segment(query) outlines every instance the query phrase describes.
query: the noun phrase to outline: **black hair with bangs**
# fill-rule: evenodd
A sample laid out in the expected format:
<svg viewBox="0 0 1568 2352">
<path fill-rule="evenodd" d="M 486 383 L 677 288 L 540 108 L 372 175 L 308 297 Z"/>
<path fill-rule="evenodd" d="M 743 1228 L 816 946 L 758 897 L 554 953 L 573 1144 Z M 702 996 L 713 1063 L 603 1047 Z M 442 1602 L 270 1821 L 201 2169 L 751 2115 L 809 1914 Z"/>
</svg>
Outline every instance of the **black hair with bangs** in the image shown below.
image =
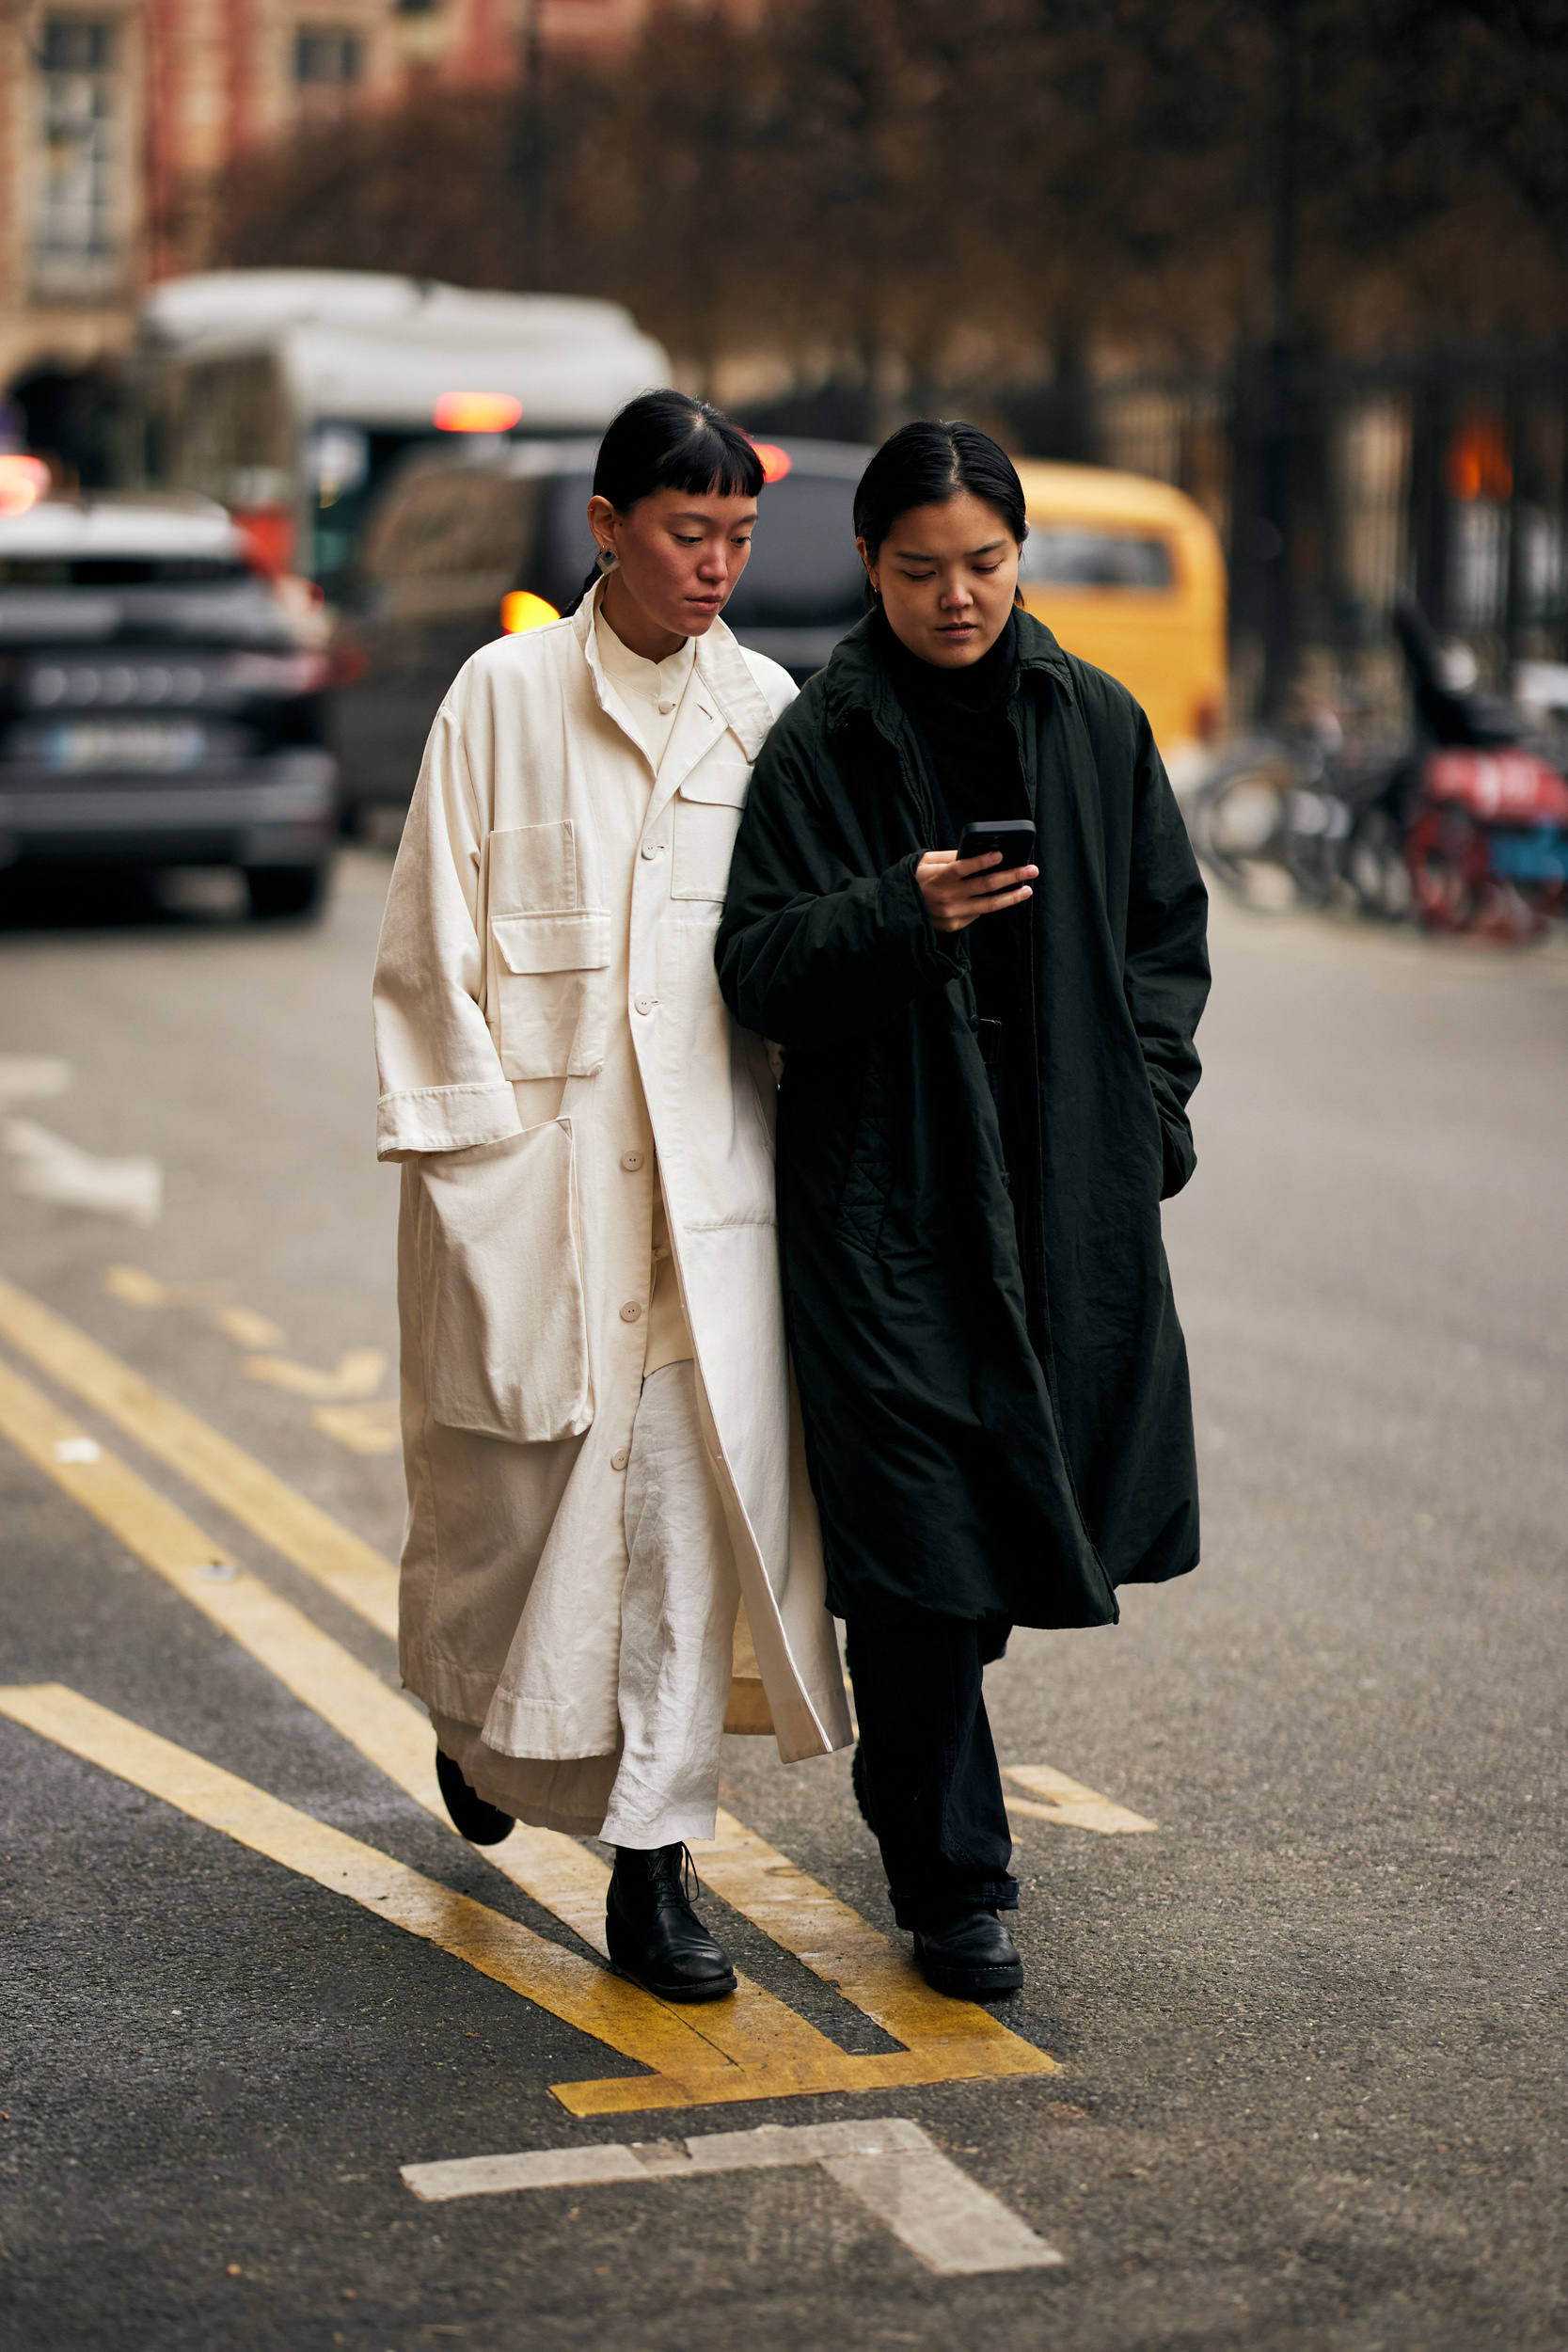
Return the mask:
<svg viewBox="0 0 1568 2352">
<path fill-rule="evenodd" d="M 641 393 L 619 411 L 606 431 L 597 453 L 593 483 L 593 495 L 605 498 L 620 516 L 657 490 L 666 488 L 693 495 L 757 497 L 765 484 L 764 466 L 749 437 L 712 405 L 669 388 Z M 598 565 L 589 573 L 571 610 L 575 610 L 602 576 Z"/>
</svg>

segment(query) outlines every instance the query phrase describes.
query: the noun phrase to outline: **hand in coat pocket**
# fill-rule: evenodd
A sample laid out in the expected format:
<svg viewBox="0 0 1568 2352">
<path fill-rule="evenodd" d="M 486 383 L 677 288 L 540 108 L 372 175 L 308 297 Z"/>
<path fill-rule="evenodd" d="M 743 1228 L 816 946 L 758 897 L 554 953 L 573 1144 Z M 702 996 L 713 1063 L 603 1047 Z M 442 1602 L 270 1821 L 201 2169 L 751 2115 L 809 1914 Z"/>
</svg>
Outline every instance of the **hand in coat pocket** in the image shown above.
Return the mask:
<svg viewBox="0 0 1568 2352">
<path fill-rule="evenodd" d="M 426 1388 L 435 1422 L 522 1444 L 546 1442 L 581 1435 L 591 1424 L 594 1412 L 575 1175 L 575 1150 L 571 1120 L 557 1119 L 494 1144 L 425 1157 L 420 1164 L 421 1204 L 420 1248 Z"/>
</svg>

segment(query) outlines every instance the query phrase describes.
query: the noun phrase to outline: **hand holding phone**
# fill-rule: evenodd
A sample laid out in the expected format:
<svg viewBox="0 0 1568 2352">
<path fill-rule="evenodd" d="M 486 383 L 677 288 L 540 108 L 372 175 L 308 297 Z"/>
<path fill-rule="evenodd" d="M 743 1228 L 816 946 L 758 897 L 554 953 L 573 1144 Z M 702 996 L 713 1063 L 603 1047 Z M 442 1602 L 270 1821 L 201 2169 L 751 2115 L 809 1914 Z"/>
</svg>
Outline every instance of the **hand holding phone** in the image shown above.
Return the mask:
<svg viewBox="0 0 1568 2352">
<path fill-rule="evenodd" d="M 1001 866 L 990 870 L 997 873 L 1022 866 L 1032 858 L 1036 827 L 1031 819 L 974 820 L 965 825 L 956 853 L 959 862 L 994 852 L 1000 853 Z"/>
<path fill-rule="evenodd" d="M 929 852 L 920 860 L 915 875 L 934 928 L 941 932 L 961 931 L 980 916 L 1006 910 L 1028 900 L 1037 867 L 1029 862 L 1036 829 L 1030 819 L 976 820 L 965 825 L 957 852 Z M 996 864 L 975 865 L 980 858 L 995 859 Z"/>
</svg>

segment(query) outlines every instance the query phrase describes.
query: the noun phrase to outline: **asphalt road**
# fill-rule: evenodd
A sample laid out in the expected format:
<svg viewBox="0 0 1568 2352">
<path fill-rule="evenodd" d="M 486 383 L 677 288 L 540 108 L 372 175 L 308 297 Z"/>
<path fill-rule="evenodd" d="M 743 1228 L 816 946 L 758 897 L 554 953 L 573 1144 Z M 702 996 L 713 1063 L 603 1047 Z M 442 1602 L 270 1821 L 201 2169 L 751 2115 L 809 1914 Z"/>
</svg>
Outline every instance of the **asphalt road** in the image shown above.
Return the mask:
<svg viewBox="0 0 1568 2352">
<path fill-rule="evenodd" d="M 1119 1836 L 1019 1817 L 1026 1990 L 1002 2018 L 1055 2073 L 578 2120 L 549 2087 L 637 2069 L 471 1964 L 2 1715 L 4 2028 L 0 2151 L 6 2342 L 55 2352 L 628 2345 L 1034 2347 L 1554 2345 L 1568 2343 L 1561 1811 L 1568 1450 L 1568 955 L 1500 956 L 1219 907 L 1196 1182 L 1166 1225 L 1196 1377 L 1207 1545 L 1196 1577 L 1128 1595 L 1119 1629 L 1018 1637 L 990 1685 L 1003 1758 L 1054 1768 L 1159 1825 Z M 0 1154 L 0 1271 L 386 1553 L 398 1544 L 402 1472 L 381 1440 L 392 1382 L 394 1175 L 373 1166 L 366 991 L 387 863 L 351 853 L 319 930 L 106 907 L 0 928 L 0 1055 L 65 1059 L 71 1089 L 8 1107 L 96 1158 L 155 1157 L 166 1194 L 156 1224 L 11 1191 L 40 1152 Z M 59 1684 L 569 1948 L 572 1933 L 448 1834 L 32 1461 L 0 1438 L 0 1684 Z M 821 2169 L 614 2182 L 426 2205 L 399 2178 L 405 2163 L 862 2118 L 907 2118 L 1065 2257 L 1060 2266 L 954 2277 L 931 2271 Z M 879 1928 L 888 1917 L 843 1757 L 786 1771 L 761 1740 L 727 1741 L 727 1804 Z M 388 1683 L 390 1643 L 4 1339 L 4 1362 Z M 850 2052 L 894 2045 L 749 1920 L 710 1900 L 707 1911 L 750 1972 Z"/>
</svg>

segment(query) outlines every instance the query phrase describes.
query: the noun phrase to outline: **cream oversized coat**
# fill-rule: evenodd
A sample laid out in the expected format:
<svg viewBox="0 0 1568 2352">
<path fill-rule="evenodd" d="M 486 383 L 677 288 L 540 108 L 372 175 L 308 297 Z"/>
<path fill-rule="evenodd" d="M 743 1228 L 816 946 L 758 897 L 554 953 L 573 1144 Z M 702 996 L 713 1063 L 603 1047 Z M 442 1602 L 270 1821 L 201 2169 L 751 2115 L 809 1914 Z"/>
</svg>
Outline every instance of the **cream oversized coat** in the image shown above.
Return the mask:
<svg viewBox="0 0 1568 2352">
<path fill-rule="evenodd" d="M 402 1675 L 442 1722 L 481 1728 L 491 1796 L 528 1820 L 589 1835 L 600 1825 L 618 1751 L 617 1669 L 625 1548 L 623 1475 L 642 1377 L 656 1153 L 751 1635 L 781 1755 L 789 1761 L 844 1745 L 850 1736 L 834 1629 L 825 1606 L 819 1531 L 792 1401 L 778 1275 L 772 1154 L 774 1085 L 763 1041 L 734 1026 L 717 988 L 712 948 L 752 762 L 793 688 L 777 665 L 742 650 L 720 620 L 705 637 L 657 780 L 598 664 L 594 594 L 571 619 L 487 645 L 462 670 L 435 723 L 393 874 L 374 979 L 380 1156 L 404 1162 L 399 1257 L 404 1440 L 409 1497 L 400 1609 Z"/>
</svg>

